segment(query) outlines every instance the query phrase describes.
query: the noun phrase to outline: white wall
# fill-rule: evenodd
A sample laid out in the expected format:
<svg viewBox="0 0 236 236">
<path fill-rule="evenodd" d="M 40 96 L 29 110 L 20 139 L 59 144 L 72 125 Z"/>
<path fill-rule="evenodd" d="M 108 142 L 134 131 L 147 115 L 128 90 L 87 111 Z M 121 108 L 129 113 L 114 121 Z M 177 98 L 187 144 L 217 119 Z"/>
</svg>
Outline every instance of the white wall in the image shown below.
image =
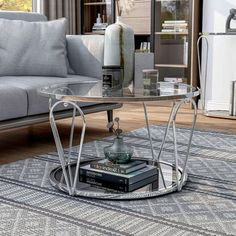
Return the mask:
<svg viewBox="0 0 236 236">
<path fill-rule="evenodd" d="M 209 53 L 208 67 L 207 84 L 206 107 L 209 110 L 229 110 L 230 92 L 230 82 L 236 79 L 236 36 L 209 36 L 209 44 L 210 48 Z M 225 24 L 231 8 L 236 8 L 236 0 L 204 0 L 203 7 L 203 32 L 225 32 Z M 203 46 L 203 61 L 205 60 L 204 55 L 205 49 Z M 236 28 L 236 22 L 233 22 L 232 26 Z"/>
</svg>

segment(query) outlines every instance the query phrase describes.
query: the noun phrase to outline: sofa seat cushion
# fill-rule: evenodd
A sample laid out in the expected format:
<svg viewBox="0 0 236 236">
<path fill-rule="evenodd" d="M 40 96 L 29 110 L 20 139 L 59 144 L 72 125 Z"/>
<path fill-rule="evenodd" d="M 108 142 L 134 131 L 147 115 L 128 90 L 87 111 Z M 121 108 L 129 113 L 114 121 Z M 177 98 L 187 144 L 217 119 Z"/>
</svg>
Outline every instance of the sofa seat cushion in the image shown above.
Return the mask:
<svg viewBox="0 0 236 236">
<path fill-rule="evenodd" d="M 97 79 L 95 78 L 87 77 L 76 75 L 68 75 L 68 77 L 66 78 L 54 77 L 50 77 L 28 76 L 10 76 L 0 77 L 0 84 L 5 85 L 3 84 L 7 85 L 23 90 L 27 94 L 28 102 L 28 108 L 27 115 L 34 115 L 41 114 L 49 112 L 48 103 L 48 98 L 42 96 L 38 94 L 37 89 L 44 86 L 62 83 L 86 81 L 97 81 Z M 69 109 L 64 107 L 61 107 L 56 110 L 64 110 Z M 81 106 L 88 105 L 92 105 L 92 103 L 85 103 L 87 104 L 82 103 Z"/>
<path fill-rule="evenodd" d="M 27 94 L 25 90 L 20 88 L 9 86 L 11 85 L 0 84 L 0 121 L 27 116 L 27 111 L 28 105 L 27 98 Z"/>
</svg>

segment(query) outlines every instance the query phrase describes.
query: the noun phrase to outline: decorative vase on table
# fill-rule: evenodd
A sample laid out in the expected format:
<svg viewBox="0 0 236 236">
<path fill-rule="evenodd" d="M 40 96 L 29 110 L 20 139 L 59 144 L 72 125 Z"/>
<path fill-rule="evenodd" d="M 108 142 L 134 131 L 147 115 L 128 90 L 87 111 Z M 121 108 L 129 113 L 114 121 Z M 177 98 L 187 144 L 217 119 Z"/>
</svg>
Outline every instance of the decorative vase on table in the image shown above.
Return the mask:
<svg viewBox="0 0 236 236">
<path fill-rule="evenodd" d="M 104 148 L 104 150 L 105 158 L 112 162 L 114 164 L 125 164 L 129 162 L 133 155 L 133 148 L 125 144 L 122 136 L 121 135 L 123 131 L 120 128 L 120 120 L 117 116 L 115 119 L 107 124 L 107 128 L 111 129 L 116 136 L 114 139 L 113 144 Z"/>
<path fill-rule="evenodd" d="M 124 164 L 128 163 L 131 159 L 133 155 L 133 149 L 125 144 L 124 145 L 123 137 L 119 136 L 115 138 L 113 144 L 109 146 L 104 148 L 104 150 L 105 158 L 115 164 Z"/>
<path fill-rule="evenodd" d="M 129 26 L 123 23 L 121 18 L 122 17 L 118 16 L 115 24 L 110 25 L 106 28 L 105 35 L 104 58 L 104 66 L 121 66 L 124 70 L 123 83 L 123 87 L 128 87 L 133 82 L 134 74 L 134 53 L 135 49 L 134 42 L 134 33 L 133 29 Z"/>
</svg>

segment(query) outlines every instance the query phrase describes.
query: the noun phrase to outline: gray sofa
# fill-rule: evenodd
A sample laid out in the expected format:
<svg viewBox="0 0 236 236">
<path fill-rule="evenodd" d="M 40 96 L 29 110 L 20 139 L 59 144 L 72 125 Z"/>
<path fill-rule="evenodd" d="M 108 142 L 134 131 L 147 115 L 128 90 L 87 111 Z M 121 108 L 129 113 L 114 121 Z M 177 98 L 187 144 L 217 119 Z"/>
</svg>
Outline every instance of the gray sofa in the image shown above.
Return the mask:
<svg viewBox="0 0 236 236">
<path fill-rule="evenodd" d="M 100 36 L 75 35 L 73 36 L 67 36 L 67 54 L 70 65 L 74 72 L 74 74 L 68 74 L 67 78 L 53 77 L 25 76 L 6 76 L 0 77 L 0 130 L 18 127 L 48 121 L 48 114 L 49 110 L 48 105 L 48 99 L 39 95 L 37 89 L 50 84 L 81 81 L 90 80 L 97 80 L 101 79 L 103 59 L 104 37 Z M 45 21 L 48 19 L 43 15 L 35 13 L 8 12 L 0 11 L 0 18 L 21 20 L 28 21 Z M 88 104 L 80 103 L 81 106 L 85 114 L 103 111 L 107 111 L 108 121 L 112 120 L 112 110 L 123 106 L 120 104 Z M 71 111 L 65 108 L 64 108 L 56 112 L 56 118 L 59 119 L 71 116 Z"/>
</svg>

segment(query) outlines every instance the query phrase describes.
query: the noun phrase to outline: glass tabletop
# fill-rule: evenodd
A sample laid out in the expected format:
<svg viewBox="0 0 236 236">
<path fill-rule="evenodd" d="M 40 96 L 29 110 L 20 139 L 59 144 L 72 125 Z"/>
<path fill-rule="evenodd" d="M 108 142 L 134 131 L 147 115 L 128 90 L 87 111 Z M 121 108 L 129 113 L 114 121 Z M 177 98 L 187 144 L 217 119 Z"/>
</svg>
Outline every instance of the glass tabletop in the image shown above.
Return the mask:
<svg viewBox="0 0 236 236">
<path fill-rule="evenodd" d="M 110 103 L 119 102 L 117 103 L 126 102 L 143 102 L 148 101 L 171 100 L 182 99 L 195 97 L 199 95 L 199 89 L 193 87 L 186 84 L 164 82 L 160 82 L 153 84 L 149 87 L 141 88 L 110 89 L 105 89 L 102 85 L 102 81 L 85 81 L 87 82 L 70 83 L 50 85 L 39 89 L 38 91 L 40 95 L 44 96 L 58 100 L 68 101 L 93 102 L 101 102 Z"/>
</svg>

